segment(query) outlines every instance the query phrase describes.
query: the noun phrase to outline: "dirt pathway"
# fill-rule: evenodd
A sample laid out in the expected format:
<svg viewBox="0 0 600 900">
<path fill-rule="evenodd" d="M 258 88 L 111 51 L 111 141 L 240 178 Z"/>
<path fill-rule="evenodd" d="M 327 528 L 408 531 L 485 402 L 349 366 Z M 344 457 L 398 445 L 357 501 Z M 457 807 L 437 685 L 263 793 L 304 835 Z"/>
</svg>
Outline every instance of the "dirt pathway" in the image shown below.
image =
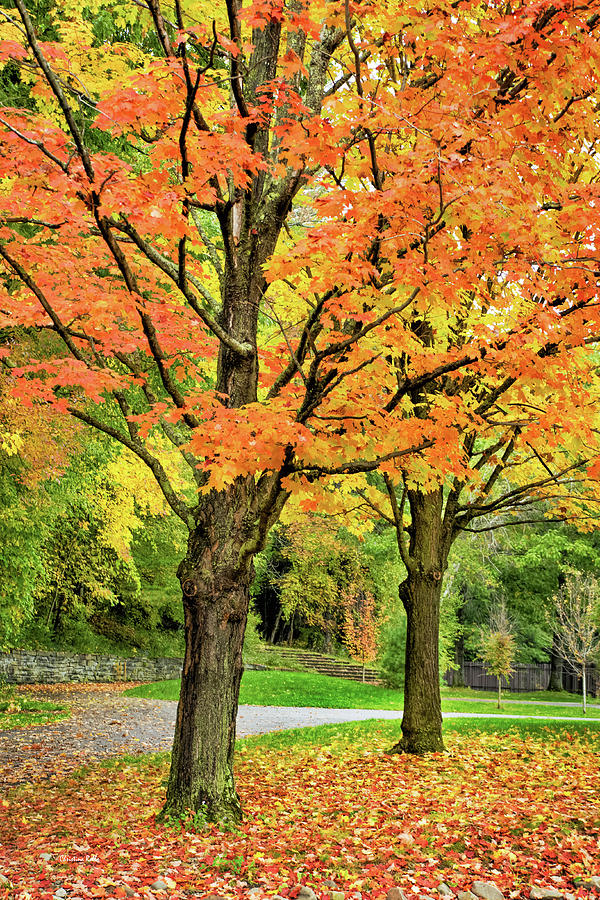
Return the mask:
<svg viewBox="0 0 600 900">
<path fill-rule="evenodd" d="M 124 696 L 123 691 L 136 685 L 132 683 L 113 684 L 71 684 L 27 686 L 21 690 L 29 696 L 69 706 L 71 713 L 70 719 L 45 725 L 0 732 L 0 787 L 64 776 L 71 770 L 101 758 L 119 755 L 145 753 L 171 750 L 177 706 L 173 701 L 141 699 Z M 240 706 L 236 730 L 239 737 L 284 729 L 370 718 L 376 715 L 382 718 L 401 718 L 402 712 L 285 707 Z"/>
<path fill-rule="evenodd" d="M 86 684 L 29 686 L 22 691 L 29 696 L 70 706 L 71 718 L 59 722 L 7 731 L 0 731 L 0 785 L 8 786 L 27 781 L 38 781 L 54 776 L 62 777 L 72 769 L 103 757 L 128 753 L 150 752 L 170 749 L 173 735 L 176 704 L 150 700 L 140 700 L 124 696 L 122 692 L 133 684 L 121 683 L 112 685 Z"/>
</svg>

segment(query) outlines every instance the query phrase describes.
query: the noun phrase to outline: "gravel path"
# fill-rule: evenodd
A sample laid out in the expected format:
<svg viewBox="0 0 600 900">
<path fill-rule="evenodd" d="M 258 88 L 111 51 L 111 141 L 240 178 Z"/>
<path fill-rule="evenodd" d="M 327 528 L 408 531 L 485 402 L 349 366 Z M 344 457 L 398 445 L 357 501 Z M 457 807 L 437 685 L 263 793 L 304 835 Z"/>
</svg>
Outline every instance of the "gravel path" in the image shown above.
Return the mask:
<svg viewBox="0 0 600 900">
<path fill-rule="evenodd" d="M 58 685 L 36 686 L 27 691 L 31 695 L 71 706 L 71 718 L 65 721 L 41 726 L 0 732 L 0 784 L 6 786 L 64 776 L 72 769 L 103 757 L 117 755 L 153 752 L 171 749 L 176 711 L 176 702 L 131 698 L 121 694 L 128 684 L 112 685 Z M 371 719 L 401 719 L 403 712 L 380 710 L 240 706 L 236 730 L 240 737 L 285 729 Z M 445 718 L 475 717 L 480 718 L 499 718 L 496 713 L 446 713 Z M 568 721 L 595 721 L 570 716 Z M 502 714 L 501 718 L 522 718 Z M 538 720 L 550 717 L 532 716 Z"/>
</svg>

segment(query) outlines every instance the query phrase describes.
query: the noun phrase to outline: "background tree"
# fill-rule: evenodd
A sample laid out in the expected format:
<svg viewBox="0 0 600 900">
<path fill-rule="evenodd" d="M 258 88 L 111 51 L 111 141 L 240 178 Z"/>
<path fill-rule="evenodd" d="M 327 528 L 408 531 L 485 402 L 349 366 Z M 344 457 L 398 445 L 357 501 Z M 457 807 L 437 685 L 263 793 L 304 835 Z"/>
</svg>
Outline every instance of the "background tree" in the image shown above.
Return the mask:
<svg viewBox="0 0 600 900">
<path fill-rule="evenodd" d="M 522 3 L 517 18 L 501 22 L 493 15 L 457 17 L 456 46 L 463 46 L 466 19 L 477 38 L 469 64 L 459 76 L 415 28 L 416 46 L 426 54 L 444 127 L 427 133 L 439 142 L 437 153 L 420 132 L 408 165 L 426 173 L 418 191 L 395 198 L 406 218 L 418 230 L 420 262 L 429 281 L 424 294 L 437 297 L 430 308 L 417 302 L 412 325 L 413 341 L 398 362 L 398 388 L 390 400 L 427 429 L 435 426 L 436 444 L 405 465 L 387 466 L 388 510 L 378 494 L 363 490 L 366 505 L 379 510 L 397 528 L 399 552 L 408 573 L 399 590 L 407 615 L 406 700 L 399 751 L 420 752 L 442 748 L 438 653 L 439 610 L 443 577 L 453 543 L 460 531 L 499 527 L 506 519 L 490 524 L 490 518 L 519 510 L 522 521 L 539 521 L 538 502 L 549 500 L 540 518 L 583 522 L 597 513 L 597 442 L 594 421 L 598 388 L 593 347 L 598 337 L 595 266 L 589 204 L 597 189 L 598 164 L 588 140 L 599 132 L 596 109 L 597 79 L 586 62 L 579 71 L 562 66 L 562 54 L 571 41 L 582 41 L 597 60 L 598 44 L 593 34 L 600 20 L 590 4 L 579 19 L 562 18 L 563 7 L 535 7 Z M 477 341 L 482 355 L 477 365 L 423 387 L 403 382 L 403 373 L 418 365 L 416 354 L 454 353 L 458 361 Z M 443 112 L 452 95 L 461 111 L 457 140 Z M 482 94 L 481 68 L 475 60 L 488 59 L 486 87 Z M 445 39 L 453 26 L 443 18 Z M 503 176 L 489 178 L 490 168 Z"/>
<path fill-rule="evenodd" d="M 81 427 L 46 407 L 22 408 L 5 395 L 0 402 L 0 443 L 2 508 L 0 530 L 2 588 L 0 611 L 4 646 L 69 649 L 84 652 L 134 652 L 137 648 L 151 654 L 165 655 L 182 652 L 180 603 L 174 569 L 184 547 L 175 517 L 166 515 L 168 508 L 154 482 L 147 479 L 132 456 L 99 435 L 87 435 L 84 442 Z M 172 566 L 167 576 L 156 557 Z M 150 570 L 149 553 L 154 557 Z"/>
<path fill-rule="evenodd" d="M 490 617 L 489 626 L 480 632 L 479 647 L 486 671 L 497 678 L 497 707 L 501 709 L 502 691 L 502 678 L 507 680 L 514 670 L 513 665 L 517 651 L 512 625 L 508 617 L 505 604 L 501 602 Z"/>
<path fill-rule="evenodd" d="M 342 594 L 343 618 L 343 641 L 351 657 L 361 662 L 362 666 L 362 679 L 365 680 L 365 669 L 366 663 L 372 661 L 377 656 L 377 628 L 375 606 L 375 599 L 370 592 L 362 590 L 355 595 L 347 591 Z"/>
<path fill-rule="evenodd" d="M 294 632 L 300 637 L 303 629 L 307 637 L 320 635 L 324 652 L 330 652 L 333 643 L 339 635 L 339 622 L 341 611 L 341 594 L 347 589 L 354 593 L 357 580 L 362 581 L 363 576 L 358 556 L 345 546 L 337 532 L 338 528 L 316 515 L 285 526 L 285 543 L 282 548 L 282 557 L 288 563 L 278 579 L 278 602 L 282 615 L 281 620 L 288 625 L 287 642 L 291 642 Z"/>
<path fill-rule="evenodd" d="M 345 644 L 345 629 L 346 611 L 367 594 L 373 606 L 379 608 L 386 604 L 388 588 L 377 565 L 378 543 L 370 534 L 360 543 L 351 532 L 339 527 L 337 518 L 331 519 L 317 514 L 294 511 L 293 506 L 286 511 L 286 522 L 273 529 L 267 548 L 256 560 L 256 576 L 252 590 L 255 605 L 262 619 L 261 632 L 271 642 L 291 642 L 292 638 L 305 645 L 328 653 Z"/>
<path fill-rule="evenodd" d="M 44 544 L 64 509 L 63 502 L 52 503 L 52 494 L 56 495 L 61 476 L 68 464 L 70 454 L 78 450 L 78 427 L 48 409 L 24 410 L 9 394 L 5 380 L 0 373 L 0 581 L 3 587 L 0 596 L 0 621 L 3 647 L 16 645 L 23 630 L 34 619 L 36 599 L 49 585 L 49 573 L 44 561 Z"/>
<path fill-rule="evenodd" d="M 562 671 L 563 663 L 548 613 L 553 611 L 553 596 L 564 582 L 565 574 L 570 570 L 592 574 L 600 564 L 596 531 L 580 533 L 572 525 L 542 525 L 522 527 L 510 528 L 509 543 L 505 551 L 496 555 L 495 559 L 500 583 L 507 601 L 507 608 L 514 625 L 519 648 L 518 662 L 550 661 L 551 668 L 548 690 L 562 690 Z"/>
<path fill-rule="evenodd" d="M 587 668 L 597 657 L 600 650 L 600 587 L 597 578 L 589 574 L 573 573 L 566 576 L 565 583 L 561 589 L 555 596 L 556 632 L 558 646 L 565 661 L 582 678 L 583 712 L 587 712 Z"/>
<path fill-rule="evenodd" d="M 508 614 L 514 629 L 518 663 L 551 663 L 550 686 L 554 680 L 557 690 L 562 690 L 562 658 L 556 649 L 549 612 L 553 609 L 553 598 L 570 568 L 583 573 L 596 571 L 600 563 L 597 546 L 598 538 L 596 531 L 581 534 L 571 525 L 547 522 L 534 525 L 520 524 L 517 517 L 505 517 L 506 527 L 477 533 L 463 532 L 452 546 L 443 592 L 450 592 L 458 631 L 454 654 L 456 664 L 477 658 L 480 627 L 487 623 L 500 595 L 504 597 Z M 454 685 L 458 669 L 450 674 Z M 500 521 L 491 519 L 489 523 L 498 525 Z M 543 517 L 543 506 L 538 513 Z"/>
<path fill-rule="evenodd" d="M 449 660 L 447 675 L 452 686 L 464 687 L 463 670 L 464 663 L 469 657 L 469 638 L 489 617 L 489 612 L 500 585 L 498 567 L 496 560 L 501 546 L 498 535 L 502 533 L 496 531 L 480 535 L 461 535 L 452 546 L 442 594 L 442 609 L 445 594 L 449 600 L 449 615 L 454 618 L 453 641 L 447 652 Z M 445 664 L 440 660 L 442 673 Z"/>
</svg>

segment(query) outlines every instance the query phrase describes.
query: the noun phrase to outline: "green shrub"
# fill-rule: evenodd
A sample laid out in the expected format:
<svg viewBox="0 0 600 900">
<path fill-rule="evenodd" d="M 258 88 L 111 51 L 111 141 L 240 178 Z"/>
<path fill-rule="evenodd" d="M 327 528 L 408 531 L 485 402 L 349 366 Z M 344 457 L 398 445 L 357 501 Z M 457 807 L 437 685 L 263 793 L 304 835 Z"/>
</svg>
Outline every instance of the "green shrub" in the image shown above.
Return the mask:
<svg viewBox="0 0 600 900">
<path fill-rule="evenodd" d="M 243 652 L 243 659 L 245 664 L 260 664 L 264 663 L 264 644 L 261 638 L 258 630 L 261 623 L 261 617 L 251 603 L 249 610 L 246 629 L 244 637 Z"/>
<path fill-rule="evenodd" d="M 381 628 L 380 637 L 382 650 L 379 662 L 379 666 L 382 680 L 385 685 L 392 688 L 400 688 L 404 687 L 405 663 L 406 631 L 406 618 L 402 615 L 397 615 L 392 622 L 388 622 Z"/>
</svg>

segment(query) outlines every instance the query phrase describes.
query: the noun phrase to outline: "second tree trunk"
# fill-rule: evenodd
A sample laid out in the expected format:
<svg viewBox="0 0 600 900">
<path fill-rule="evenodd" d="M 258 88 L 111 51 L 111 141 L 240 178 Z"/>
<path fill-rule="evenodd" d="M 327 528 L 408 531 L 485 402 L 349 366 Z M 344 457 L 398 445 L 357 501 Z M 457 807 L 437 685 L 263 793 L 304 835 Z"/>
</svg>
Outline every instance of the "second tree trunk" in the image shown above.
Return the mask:
<svg viewBox="0 0 600 900">
<path fill-rule="evenodd" d="M 440 605 L 442 582 L 452 538 L 444 521 L 443 509 L 444 503 L 442 488 L 427 493 L 417 490 L 408 492 L 411 514 L 410 539 L 408 550 L 409 567 L 406 578 L 399 588 L 399 594 L 406 612 L 407 620 L 404 709 L 402 724 L 402 738 L 390 751 L 420 754 L 443 750 L 439 660 L 439 637 Z"/>
</svg>

